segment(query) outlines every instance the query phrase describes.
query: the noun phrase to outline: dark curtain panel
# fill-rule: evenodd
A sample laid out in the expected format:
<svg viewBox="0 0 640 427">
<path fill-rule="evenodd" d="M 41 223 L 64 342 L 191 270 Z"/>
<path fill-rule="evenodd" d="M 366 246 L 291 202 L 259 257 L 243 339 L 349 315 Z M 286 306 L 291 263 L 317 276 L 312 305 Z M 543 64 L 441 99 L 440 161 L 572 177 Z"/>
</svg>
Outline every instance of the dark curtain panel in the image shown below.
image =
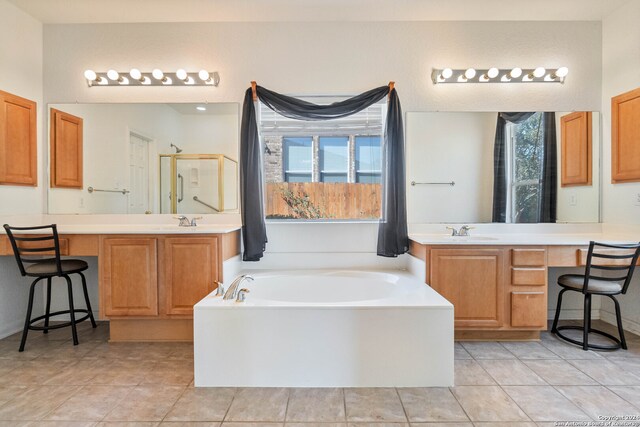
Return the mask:
<svg viewBox="0 0 640 427">
<path fill-rule="evenodd" d="M 543 116 L 544 130 L 544 141 L 541 190 L 539 222 L 546 223 L 556 223 L 557 188 L 557 152 L 556 129 L 555 112 L 545 112 Z"/>
<path fill-rule="evenodd" d="M 383 170 L 382 174 L 383 198 L 382 220 L 380 220 L 377 254 L 385 256 L 397 256 L 408 251 L 408 240 L 406 218 L 404 147 L 402 119 L 397 93 L 394 89 L 390 94 L 383 152 Z M 262 154 L 260 148 L 255 110 L 251 88 L 245 94 L 241 127 L 241 194 L 242 206 L 244 261 L 258 261 L 263 255 L 267 239 L 264 215 L 262 179 Z M 382 86 L 346 100 L 328 105 L 318 105 L 271 91 L 260 86 L 256 86 L 256 93 L 261 102 L 285 117 L 304 120 L 326 120 L 344 117 L 355 113 L 379 101 L 389 94 L 389 86 Z"/>
<path fill-rule="evenodd" d="M 243 261 L 258 261 L 262 258 L 267 240 L 263 196 L 262 152 L 258 132 L 255 107 L 251 87 L 246 91 L 243 108 L 241 127 L 240 160 L 241 217 L 242 221 L 242 235 L 244 248 Z"/>
<path fill-rule="evenodd" d="M 492 222 L 498 222 L 502 223 L 506 222 L 507 204 L 507 187 L 506 164 L 507 159 L 505 133 L 505 129 L 507 122 L 514 123 L 519 123 L 531 117 L 535 112 L 503 112 L 498 113 L 494 149 L 494 181 Z"/>
<path fill-rule="evenodd" d="M 378 233 L 377 255 L 387 257 L 395 257 L 408 251 L 409 242 L 407 229 L 405 165 L 403 127 L 401 106 L 394 88 L 390 94 L 388 106 L 383 150 L 382 181 L 382 215 Z"/>
</svg>

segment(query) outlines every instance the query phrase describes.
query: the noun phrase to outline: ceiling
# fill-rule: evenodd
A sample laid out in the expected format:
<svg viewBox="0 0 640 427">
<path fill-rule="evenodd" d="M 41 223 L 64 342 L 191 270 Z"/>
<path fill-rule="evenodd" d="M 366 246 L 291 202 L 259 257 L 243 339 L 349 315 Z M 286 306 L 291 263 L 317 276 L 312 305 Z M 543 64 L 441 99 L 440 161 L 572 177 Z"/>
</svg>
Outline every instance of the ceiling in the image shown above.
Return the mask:
<svg viewBox="0 0 640 427">
<path fill-rule="evenodd" d="M 44 23 L 123 23 L 146 22 L 262 22 L 319 21 L 556 21 L 598 21 L 629 0 L 108 0 L 8 0 Z"/>
</svg>

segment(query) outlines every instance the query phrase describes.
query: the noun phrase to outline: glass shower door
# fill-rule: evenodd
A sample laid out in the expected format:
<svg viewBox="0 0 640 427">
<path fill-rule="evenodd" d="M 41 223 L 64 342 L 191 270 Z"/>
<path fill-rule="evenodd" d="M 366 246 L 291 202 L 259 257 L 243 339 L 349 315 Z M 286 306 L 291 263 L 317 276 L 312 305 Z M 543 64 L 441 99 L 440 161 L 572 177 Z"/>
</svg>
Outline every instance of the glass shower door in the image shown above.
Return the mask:
<svg viewBox="0 0 640 427">
<path fill-rule="evenodd" d="M 176 158 L 176 192 L 177 196 L 176 205 L 176 213 L 183 214 L 208 214 L 221 212 L 222 208 L 220 205 L 220 179 L 219 174 L 220 170 L 218 158 Z"/>
</svg>

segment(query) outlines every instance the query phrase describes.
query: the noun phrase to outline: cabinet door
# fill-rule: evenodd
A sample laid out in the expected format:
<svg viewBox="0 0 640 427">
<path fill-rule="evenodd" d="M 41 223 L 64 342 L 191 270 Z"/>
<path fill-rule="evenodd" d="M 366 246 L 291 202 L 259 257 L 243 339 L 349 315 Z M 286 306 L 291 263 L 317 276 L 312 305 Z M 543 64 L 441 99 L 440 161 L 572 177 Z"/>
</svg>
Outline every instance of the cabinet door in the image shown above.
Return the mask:
<svg viewBox="0 0 640 427">
<path fill-rule="evenodd" d="M 50 187 L 74 188 L 83 189 L 83 119 L 56 109 L 51 109 L 50 122 L 50 172 L 51 178 Z"/>
<path fill-rule="evenodd" d="M 105 316 L 156 316 L 158 312 L 157 248 L 157 239 L 141 237 L 109 237 L 102 239 L 100 259 L 100 266 L 101 284 L 103 289 Z"/>
<path fill-rule="evenodd" d="M 35 102 L 4 92 L 0 90 L 0 184 L 37 186 L 37 172 L 36 111 L 37 107 Z"/>
<path fill-rule="evenodd" d="M 511 292 L 511 326 L 517 328 L 536 328 L 545 329 L 547 325 L 547 297 L 545 292 L 541 291 L 537 292 Z"/>
<path fill-rule="evenodd" d="M 504 252 L 500 249 L 432 249 L 430 258 L 431 262 L 429 284 L 439 293 L 454 305 L 455 321 L 456 328 L 497 328 L 503 325 L 504 283 Z"/>
<path fill-rule="evenodd" d="M 165 302 L 164 306 L 167 315 L 192 315 L 194 305 L 204 297 L 215 289 L 219 270 L 219 244 L 218 237 L 213 236 L 209 237 L 169 237 L 164 239 L 163 250 L 163 275 L 161 284 Z"/>
<path fill-rule="evenodd" d="M 592 119 L 591 112 L 575 112 L 561 117 L 561 186 L 587 186 L 592 184 Z"/>
<path fill-rule="evenodd" d="M 612 98 L 611 111 L 612 153 L 612 183 L 627 182 L 636 182 L 640 181 L 640 144 L 637 143 L 640 139 L 640 88 L 631 91 Z"/>
</svg>

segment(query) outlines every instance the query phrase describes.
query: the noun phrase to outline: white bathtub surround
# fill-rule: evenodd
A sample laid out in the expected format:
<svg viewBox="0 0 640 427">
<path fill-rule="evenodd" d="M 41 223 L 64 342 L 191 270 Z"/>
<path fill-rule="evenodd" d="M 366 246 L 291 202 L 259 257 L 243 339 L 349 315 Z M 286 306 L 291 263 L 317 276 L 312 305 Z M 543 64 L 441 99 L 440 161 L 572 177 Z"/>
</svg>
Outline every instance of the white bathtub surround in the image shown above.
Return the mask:
<svg viewBox="0 0 640 427">
<path fill-rule="evenodd" d="M 303 271 L 250 271 L 256 281 L 242 283 L 250 292 L 245 303 L 226 301 L 211 295 L 199 302 L 194 309 L 195 384 L 199 387 L 228 386 L 297 387 L 386 387 L 453 386 L 453 306 L 429 287 L 405 271 L 369 272 L 349 270 L 307 270 Z"/>
</svg>

